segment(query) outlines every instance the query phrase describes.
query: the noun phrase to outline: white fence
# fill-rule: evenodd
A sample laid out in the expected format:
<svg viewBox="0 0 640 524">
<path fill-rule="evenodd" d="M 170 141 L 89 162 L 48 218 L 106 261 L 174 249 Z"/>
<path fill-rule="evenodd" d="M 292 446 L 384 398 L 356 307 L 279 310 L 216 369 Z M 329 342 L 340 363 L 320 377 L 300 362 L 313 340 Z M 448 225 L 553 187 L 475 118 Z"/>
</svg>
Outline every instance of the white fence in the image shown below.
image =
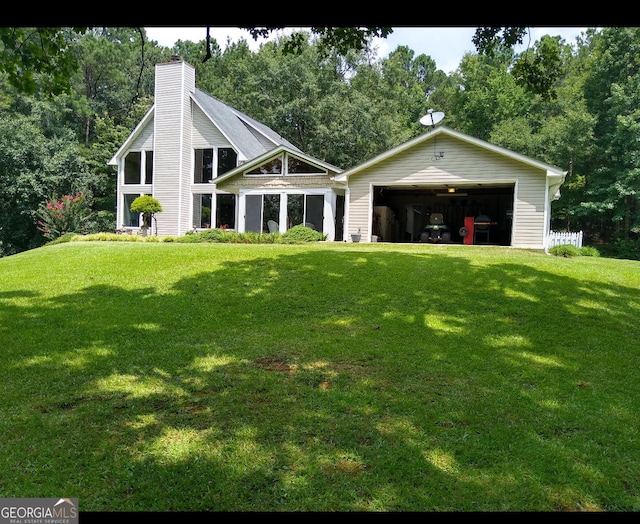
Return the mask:
<svg viewBox="0 0 640 524">
<path fill-rule="evenodd" d="M 547 240 L 547 248 L 551 248 L 558 245 L 564 245 L 569 244 L 574 246 L 580 248 L 582 247 L 583 239 L 583 231 L 575 232 L 560 232 L 550 231 Z"/>
</svg>

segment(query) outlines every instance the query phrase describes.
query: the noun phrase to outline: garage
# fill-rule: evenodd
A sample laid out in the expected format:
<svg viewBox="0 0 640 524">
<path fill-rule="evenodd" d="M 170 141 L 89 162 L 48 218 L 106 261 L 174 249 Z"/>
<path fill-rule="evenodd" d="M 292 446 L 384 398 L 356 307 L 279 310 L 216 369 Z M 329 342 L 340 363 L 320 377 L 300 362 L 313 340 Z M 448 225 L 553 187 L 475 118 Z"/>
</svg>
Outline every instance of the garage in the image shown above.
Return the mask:
<svg viewBox="0 0 640 524">
<path fill-rule="evenodd" d="M 513 219 L 514 184 L 496 185 L 477 184 L 468 185 L 429 186 L 373 186 L 373 208 L 372 233 L 378 242 L 406 243 L 411 242 L 510 245 Z"/>
<path fill-rule="evenodd" d="M 334 183 L 343 185 L 345 192 L 344 232 L 346 241 L 355 233 L 360 233 L 364 242 L 480 244 L 535 249 L 544 249 L 550 225 L 551 203 L 558 198 L 566 172 L 559 168 L 445 127 L 439 126 L 334 177 Z"/>
</svg>

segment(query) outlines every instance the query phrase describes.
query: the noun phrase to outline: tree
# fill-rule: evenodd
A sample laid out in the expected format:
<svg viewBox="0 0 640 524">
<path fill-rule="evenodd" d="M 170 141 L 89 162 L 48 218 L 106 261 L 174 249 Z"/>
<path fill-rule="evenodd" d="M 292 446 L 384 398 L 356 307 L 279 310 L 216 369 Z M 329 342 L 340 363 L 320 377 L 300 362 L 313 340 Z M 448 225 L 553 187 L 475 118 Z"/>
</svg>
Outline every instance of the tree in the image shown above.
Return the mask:
<svg viewBox="0 0 640 524">
<path fill-rule="evenodd" d="M 30 94 L 40 91 L 50 96 L 70 91 L 69 80 L 79 64 L 73 52 L 73 45 L 76 34 L 84 32 L 87 28 L 81 27 L 71 29 L 59 27 L 0 27 L 0 72 L 5 73 L 8 83 L 22 92 Z"/>
<path fill-rule="evenodd" d="M 0 111 L 0 193 L 0 256 L 9 255 L 39 246 L 45 241 L 36 226 L 36 213 L 41 204 L 48 200 L 48 196 L 54 194 L 74 194 L 79 191 L 90 197 L 92 193 L 92 177 L 81 154 L 74 134 L 68 129 L 56 130 L 54 135 L 45 134 L 42 129 L 42 121 L 35 115 L 26 116 L 16 112 Z"/>
<path fill-rule="evenodd" d="M 149 195 L 143 195 L 138 197 L 132 202 L 130 210 L 134 213 L 141 213 L 143 216 L 143 220 L 141 229 L 143 236 L 146 236 L 148 227 L 151 227 L 151 221 L 155 213 L 162 212 L 162 206 L 158 200 Z"/>
<path fill-rule="evenodd" d="M 592 196 L 587 205 L 603 217 L 610 217 L 619 239 L 625 241 L 637 239 L 640 232 L 640 155 L 637 148 L 640 138 L 640 28 L 631 27 L 627 28 L 606 28 L 593 38 L 593 43 L 590 72 L 585 82 L 585 97 L 590 110 L 596 118 L 596 147 L 598 159 L 594 177 L 588 182 L 587 191 Z"/>
</svg>

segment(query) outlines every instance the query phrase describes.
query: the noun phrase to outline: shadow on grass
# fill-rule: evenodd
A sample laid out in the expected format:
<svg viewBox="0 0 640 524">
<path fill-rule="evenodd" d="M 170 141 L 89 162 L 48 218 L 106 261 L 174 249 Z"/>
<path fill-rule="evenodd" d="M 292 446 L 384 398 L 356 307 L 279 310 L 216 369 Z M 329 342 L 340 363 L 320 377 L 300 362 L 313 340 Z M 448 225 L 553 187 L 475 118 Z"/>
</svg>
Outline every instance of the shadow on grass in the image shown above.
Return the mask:
<svg viewBox="0 0 640 524">
<path fill-rule="evenodd" d="M 637 510 L 640 485 L 637 476 L 640 460 L 632 453 L 640 406 L 632 391 L 640 378 L 638 339 L 639 290 L 564 277 L 523 264 L 476 263 L 470 258 L 428 253 L 364 251 L 314 250 L 236 261 L 181 278 L 168 292 L 159 293 L 154 286 L 132 290 L 96 284 L 43 302 L 30 291 L 0 294 L 4 344 L 2 378 L 6 401 L 0 420 L 3 432 L 0 491 L 5 497 L 79 496 L 81 511 L 362 511 Z"/>
</svg>

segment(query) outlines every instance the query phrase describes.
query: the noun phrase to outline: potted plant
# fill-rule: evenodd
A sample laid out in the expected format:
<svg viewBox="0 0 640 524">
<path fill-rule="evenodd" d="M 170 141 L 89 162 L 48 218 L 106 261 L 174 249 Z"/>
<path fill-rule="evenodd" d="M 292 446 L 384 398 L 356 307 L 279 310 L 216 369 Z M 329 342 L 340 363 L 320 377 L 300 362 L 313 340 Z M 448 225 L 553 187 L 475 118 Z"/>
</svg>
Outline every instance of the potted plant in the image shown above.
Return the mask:
<svg viewBox="0 0 640 524">
<path fill-rule="evenodd" d="M 151 220 L 154 214 L 163 210 L 158 200 L 149 195 L 143 195 L 134 199 L 131 205 L 131 213 L 141 213 L 143 216 L 141 231 L 142 236 L 147 236 L 147 232 L 148 228 L 151 224 Z"/>
<path fill-rule="evenodd" d="M 359 227 L 357 233 L 351 234 L 352 241 L 356 243 L 361 241 L 361 231 Z"/>
</svg>

